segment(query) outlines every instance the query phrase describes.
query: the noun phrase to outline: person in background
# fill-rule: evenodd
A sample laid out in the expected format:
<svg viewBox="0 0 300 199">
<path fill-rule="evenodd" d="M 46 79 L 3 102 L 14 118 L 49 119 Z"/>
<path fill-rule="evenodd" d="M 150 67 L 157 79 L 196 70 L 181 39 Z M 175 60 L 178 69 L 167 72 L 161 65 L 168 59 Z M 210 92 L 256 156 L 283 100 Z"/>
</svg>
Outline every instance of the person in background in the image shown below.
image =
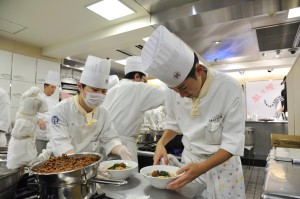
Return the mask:
<svg viewBox="0 0 300 199">
<path fill-rule="evenodd" d="M 193 180 L 206 186 L 207 199 L 230 199 L 245 198 L 245 193 L 243 173 L 240 157 L 244 153 L 245 111 L 245 103 L 243 91 L 238 81 L 227 75 L 211 69 L 206 68 L 203 64 L 199 64 L 198 57 L 184 42 L 167 30 L 164 26 L 160 26 L 154 32 L 144 47 L 141 54 L 142 64 L 146 72 L 164 82 L 171 88 L 166 97 L 165 106 L 167 115 L 164 134 L 157 144 L 154 157 L 153 156 L 154 164 L 158 164 L 161 158 L 164 158 L 164 163 L 168 165 L 168 160 L 165 145 L 175 137 L 177 132 L 182 132 L 183 136 L 182 141 L 184 148 L 182 155 L 182 166 L 177 172 L 177 174 L 184 174 L 176 180 L 168 184 L 167 189 L 177 189 L 182 187 Z"/>
<path fill-rule="evenodd" d="M 46 101 L 48 107 L 48 111 L 43 113 L 39 113 L 37 114 L 38 118 L 38 124 L 39 128 L 36 128 L 36 139 L 50 141 L 47 137 L 49 132 L 48 130 L 49 126 L 49 122 L 50 112 L 53 107 L 58 103 L 58 99 L 54 99 L 53 95 L 56 89 L 60 84 L 60 77 L 58 72 L 50 71 L 48 71 L 44 86 L 43 92 L 40 93 L 39 96 L 40 97 Z"/>
<path fill-rule="evenodd" d="M 137 148 L 136 139 L 140 133 L 141 126 L 143 122 L 144 114 L 145 111 L 158 107 L 164 103 L 165 90 L 151 86 L 146 84 L 147 80 L 146 73 L 142 70 L 141 63 L 141 58 L 138 56 L 132 56 L 127 58 L 125 68 L 125 77 L 116 85 L 107 92 L 106 98 L 102 106 L 106 108 L 111 112 L 112 120 L 121 139 L 123 144 L 128 147 L 134 161 L 138 161 L 137 156 Z"/>
<path fill-rule="evenodd" d="M 8 131 L 10 126 L 10 99 L 8 94 L 4 89 L 0 87 L 0 111 L 1 109 L 0 116 L 0 146 L 6 146 L 7 144 L 7 139 L 5 134 L 9 132 Z"/>
<path fill-rule="evenodd" d="M 80 79 L 77 85 L 80 93 L 77 95 L 59 102 L 51 111 L 50 136 L 50 142 L 52 151 L 55 156 L 59 156 L 63 154 L 70 154 L 78 152 L 99 152 L 99 148 L 104 147 L 106 155 L 110 154 L 118 155 L 123 159 L 131 160 L 131 155 L 126 147 L 122 145 L 111 119 L 109 112 L 101 106 L 105 98 L 108 87 L 109 74 L 111 65 L 110 60 L 103 59 L 92 56 L 88 56 L 85 66 Z"/>
<path fill-rule="evenodd" d="M 109 78 L 109 88 L 107 89 L 111 89 L 111 88 L 119 83 L 119 77 L 116 75 L 110 75 Z"/>
</svg>

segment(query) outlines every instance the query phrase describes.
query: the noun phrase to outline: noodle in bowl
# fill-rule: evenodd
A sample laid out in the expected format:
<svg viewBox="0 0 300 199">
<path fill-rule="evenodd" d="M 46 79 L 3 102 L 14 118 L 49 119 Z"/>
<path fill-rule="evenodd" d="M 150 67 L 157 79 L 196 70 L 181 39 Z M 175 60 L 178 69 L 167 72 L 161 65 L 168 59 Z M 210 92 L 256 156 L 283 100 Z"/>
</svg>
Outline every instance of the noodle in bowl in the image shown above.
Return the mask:
<svg viewBox="0 0 300 199">
<path fill-rule="evenodd" d="M 166 189 L 167 185 L 182 175 L 182 174 L 178 175 L 177 176 L 176 171 L 181 168 L 178 167 L 165 165 L 151 165 L 153 166 L 148 166 L 141 169 L 140 172 L 145 178 L 149 183 L 151 185 L 156 188 L 161 189 Z M 159 171 L 158 174 L 158 176 L 154 176 L 152 175 L 156 172 Z M 166 177 L 166 172 L 169 175 L 167 176 Z"/>
</svg>

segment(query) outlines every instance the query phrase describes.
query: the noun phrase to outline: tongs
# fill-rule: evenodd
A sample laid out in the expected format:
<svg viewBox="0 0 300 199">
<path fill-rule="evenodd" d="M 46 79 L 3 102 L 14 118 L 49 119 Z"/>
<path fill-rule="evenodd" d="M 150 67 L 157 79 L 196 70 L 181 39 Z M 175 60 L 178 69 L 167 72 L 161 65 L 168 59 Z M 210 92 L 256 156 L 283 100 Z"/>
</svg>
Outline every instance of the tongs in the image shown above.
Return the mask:
<svg viewBox="0 0 300 199">
<path fill-rule="evenodd" d="M 96 177 L 89 179 L 89 182 L 97 183 L 106 184 L 110 184 L 117 185 L 119 186 L 124 185 L 128 183 L 129 182 L 125 180 L 121 180 L 105 179 L 94 178 Z"/>
</svg>

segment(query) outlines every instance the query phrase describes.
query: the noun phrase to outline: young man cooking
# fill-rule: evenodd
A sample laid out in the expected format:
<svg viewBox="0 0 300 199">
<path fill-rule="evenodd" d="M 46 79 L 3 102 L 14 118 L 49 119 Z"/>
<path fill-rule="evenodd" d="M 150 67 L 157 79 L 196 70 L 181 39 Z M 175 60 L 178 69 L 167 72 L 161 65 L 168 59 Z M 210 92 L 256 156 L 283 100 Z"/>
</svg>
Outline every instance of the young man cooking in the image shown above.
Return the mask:
<svg viewBox="0 0 300 199">
<path fill-rule="evenodd" d="M 132 159 L 137 162 L 138 161 L 137 154 L 137 148 L 136 139 L 140 133 L 140 129 L 143 122 L 143 116 L 145 111 L 158 107 L 164 103 L 165 93 L 165 89 L 159 88 L 154 87 L 146 84 L 147 80 L 146 74 L 141 65 L 141 58 L 138 56 L 132 56 L 127 58 L 125 68 L 125 77 L 116 85 L 108 91 L 106 98 L 103 104 L 103 107 L 107 108 L 110 112 L 112 116 L 112 120 L 121 140 L 124 145 L 128 147 L 132 155 Z"/>
<path fill-rule="evenodd" d="M 112 153 L 110 154 L 118 155 L 123 159 L 131 159 L 131 155 L 126 147 L 122 145 L 114 128 L 109 112 L 104 107 L 100 106 L 104 100 L 108 87 L 109 74 L 111 65 L 109 60 L 97 58 L 98 57 L 88 56 L 86 63 L 79 82 L 78 83 L 78 87 L 80 94 L 62 101 L 55 106 L 51 112 L 50 141 L 52 150 L 55 156 L 59 156 L 63 154 L 69 154 L 79 152 L 98 152 L 100 146 L 104 147 L 106 154 Z"/>
<path fill-rule="evenodd" d="M 196 179 L 196 181 L 206 186 L 207 198 L 212 199 L 230 199 L 245 198 L 244 180 L 241 162 L 239 156 L 243 154 L 244 148 L 245 112 L 245 102 L 242 87 L 239 82 L 229 76 L 211 69 L 206 68 L 203 64 L 200 64 L 196 55 L 184 42 L 170 32 L 164 27 L 160 26 L 155 31 L 147 42 L 142 51 L 142 64 L 146 72 L 164 82 L 171 88 L 166 98 L 165 104 L 167 116 L 164 134 L 157 144 L 154 158 L 154 164 L 158 164 L 162 157 L 167 165 L 168 161 L 165 146 L 168 142 L 174 138 L 177 132 L 183 132 L 182 142 L 184 146 L 182 157 L 183 166 L 176 173 L 184 173 L 182 176 L 168 185 L 167 189 L 177 189 Z"/>
</svg>

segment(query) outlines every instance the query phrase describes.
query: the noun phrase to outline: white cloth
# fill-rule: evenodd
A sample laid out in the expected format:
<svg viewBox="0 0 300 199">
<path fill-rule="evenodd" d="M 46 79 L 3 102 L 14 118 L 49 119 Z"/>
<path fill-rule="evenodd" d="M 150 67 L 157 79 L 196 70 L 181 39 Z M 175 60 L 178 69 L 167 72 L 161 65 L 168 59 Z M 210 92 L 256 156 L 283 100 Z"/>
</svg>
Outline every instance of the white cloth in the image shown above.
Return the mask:
<svg viewBox="0 0 300 199">
<path fill-rule="evenodd" d="M 209 69 L 207 73 L 213 73 L 210 87 L 206 95 L 200 98 L 198 107 L 200 111 L 198 116 L 191 116 L 192 103 L 192 99 L 186 98 L 182 98 L 179 94 L 172 90 L 167 94 L 165 105 L 167 115 L 165 128 L 170 129 L 176 132 L 183 132 L 182 142 L 184 146 L 184 152 L 182 158 L 184 163 L 193 162 L 201 162 L 209 156 L 217 151 L 221 148 L 236 156 L 242 156 L 244 151 L 245 111 L 245 101 L 242 86 L 235 80 L 231 77 L 222 73 Z M 228 189 L 224 190 L 217 189 L 213 190 L 212 186 L 208 185 L 208 198 L 232 198 L 227 195 L 232 194 L 234 198 L 244 198 L 244 186 L 241 182 L 242 178 L 242 172 L 239 157 L 233 157 L 225 163 L 238 170 L 238 180 L 234 177 L 226 180 L 237 180 L 241 189 L 233 192 L 228 192 Z M 212 169 L 203 176 L 209 176 L 205 178 L 207 184 L 213 184 L 213 180 L 216 180 L 214 174 L 221 172 L 220 166 Z M 223 195 L 214 195 L 210 196 L 209 194 L 218 192 Z M 225 171 L 229 175 L 231 170 L 229 169 Z M 236 196 L 241 194 L 241 197 Z M 207 83 L 205 82 L 203 86 Z M 222 187 L 218 181 L 219 185 Z"/>
<path fill-rule="evenodd" d="M 10 124 L 10 101 L 8 93 L 3 89 L 0 87 L 0 121 L 0 131 L 8 132 L 8 131 Z"/>
<path fill-rule="evenodd" d="M 243 173 L 241 161 L 239 156 L 232 156 L 230 159 L 216 167 L 215 167 L 203 174 L 194 181 L 204 185 L 206 188 L 207 199 L 246 199 L 245 193 L 245 189 Z M 182 156 L 182 163 L 187 164 L 193 162 L 202 162 L 206 160 L 210 155 L 204 155 L 202 156 L 196 155 L 192 152 L 184 149 Z"/>
<path fill-rule="evenodd" d="M 40 129 L 39 126 L 36 129 L 36 139 L 40 140 L 44 140 L 49 141 L 49 135 L 48 137 L 49 132 L 50 114 L 51 109 L 59 102 L 57 98 L 56 100 L 53 96 L 46 96 L 44 92 L 40 92 L 42 93 L 39 93 L 39 97 L 40 97 L 46 101 L 48 109 L 48 111 L 43 113 L 38 113 L 37 116 L 38 118 L 43 120 L 44 121 L 46 125 L 46 129 L 44 130 Z"/>
<path fill-rule="evenodd" d="M 108 91 L 103 106 L 110 111 L 112 120 L 119 135 L 127 137 L 131 137 L 136 139 L 140 132 L 141 124 L 142 126 L 143 120 L 144 112 L 151 109 L 158 107 L 164 103 L 165 95 L 166 92 L 165 89 L 157 88 L 141 82 L 135 82 L 131 80 L 126 79 L 122 79 L 118 84 Z M 128 146 L 124 143 L 129 149 L 132 154 L 136 154 L 136 143 L 134 147 Z"/>
<path fill-rule="evenodd" d="M 110 74 L 111 61 L 106 59 L 103 59 L 89 55 L 87 58 L 84 69 L 81 75 L 80 82 L 86 85 L 97 88 L 108 89 L 109 87 L 109 72 Z"/>
<path fill-rule="evenodd" d="M 109 154 L 113 148 L 117 145 L 121 144 L 121 141 L 120 141 L 112 123 L 110 115 L 108 111 L 102 107 L 97 107 L 93 115 L 93 119 L 97 120 L 97 122 L 87 126 L 85 125 L 87 121 L 85 116 L 76 108 L 73 98 L 69 98 L 60 102 L 53 108 L 51 112 L 50 135 L 50 139 L 51 147 L 55 156 L 59 156 L 66 152 L 70 150 L 74 150 L 77 152 L 95 152 L 101 144 L 105 149 L 107 154 Z"/>
<path fill-rule="evenodd" d="M 116 75 L 110 75 L 109 78 L 109 89 L 111 89 L 111 88 L 119 83 L 119 77 Z"/>
<path fill-rule="evenodd" d="M 35 133 L 37 125 L 37 120 L 36 113 L 39 112 L 47 111 L 47 106 L 45 101 L 38 96 L 39 88 L 34 86 L 32 87 L 22 95 L 19 109 L 17 113 L 14 128 L 12 129 L 11 138 L 8 146 L 7 161 L 7 167 L 10 169 L 15 169 L 20 167 L 26 165 L 36 158 L 37 154 L 37 151 L 35 143 Z"/>
</svg>

